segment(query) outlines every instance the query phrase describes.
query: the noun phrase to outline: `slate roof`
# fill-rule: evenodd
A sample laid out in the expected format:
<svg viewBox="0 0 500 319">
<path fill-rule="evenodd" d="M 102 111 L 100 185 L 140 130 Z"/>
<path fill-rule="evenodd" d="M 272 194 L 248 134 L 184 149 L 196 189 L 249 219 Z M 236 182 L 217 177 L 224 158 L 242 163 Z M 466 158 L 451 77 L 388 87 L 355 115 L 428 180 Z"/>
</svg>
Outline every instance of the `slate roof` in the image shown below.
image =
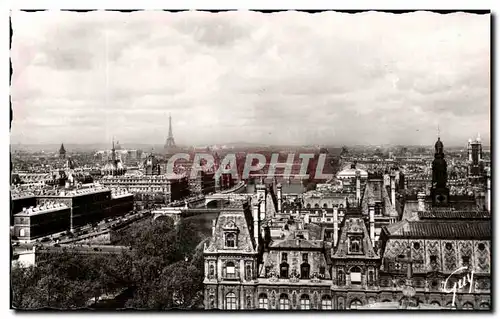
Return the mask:
<svg viewBox="0 0 500 319">
<path fill-rule="evenodd" d="M 256 253 L 256 244 L 253 238 L 253 234 L 250 233 L 249 225 L 251 221 L 248 214 L 246 214 L 242 203 L 236 201 L 225 207 L 220 213 L 217 219 L 215 227 L 215 235 L 211 237 L 210 242 L 208 243 L 206 251 L 210 252 L 238 253 L 242 252 L 251 253 Z M 225 248 L 224 237 L 224 233 L 229 227 L 233 229 L 237 227 L 238 236 L 236 248 Z"/>
<path fill-rule="evenodd" d="M 297 249 L 321 249 L 323 246 L 323 241 L 319 240 L 313 240 L 297 239 L 289 238 L 291 239 L 287 239 L 279 241 L 273 242 L 270 246 L 270 248 L 283 248 L 290 249 L 288 248 Z"/>
<path fill-rule="evenodd" d="M 362 217 L 352 217 L 346 216 L 343 222 L 341 227 L 342 231 L 338 241 L 337 248 L 334 255 L 333 254 L 332 259 L 342 259 L 346 258 L 363 259 L 379 259 L 375 252 L 373 248 L 372 243 L 369 236 L 368 231 Z M 361 234 L 363 238 L 362 246 L 363 254 L 356 254 L 356 255 L 348 253 L 348 233 L 356 233 Z"/>
<path fill-rule="evenodd" d="M 418 212 L 418 216 L 420 220 L 427 219 L 457 219 L 461 220 L 466 219 L 491 219 L 491 214 L 487 211 L 479 211 L 447 210 L 438 210 L 432 209 L 434 210 L 422 212 Z"/>
<path fill-rule="evenodd" d="M 404 220 L 388 226 L 387 225 L 386 229 L 390 237 L 396 237 L 422 239 L 491 239 L 491 225 L 490 221 L 467 221 L 447 220 L 449 221 L 442 220 L 438 222 L 434 220 L 410 221 Z"/>
<path fill-rule="evenodd" d="M 368 205 L 373 205 L 377 202 L 382 202 L 384 206 L 384 210 L 383 214 L 386 216 L 397 217 L 398 213 L 391 203 L 389 195 L 385 187 L 378 181 L 368 181 L 366 185 L 364 193 L 362 199 L 361 207 L 364 215 L 369 213 Z M 379 187 L 375 188 L 375 183 L 379 183 Z"/>
</svg>

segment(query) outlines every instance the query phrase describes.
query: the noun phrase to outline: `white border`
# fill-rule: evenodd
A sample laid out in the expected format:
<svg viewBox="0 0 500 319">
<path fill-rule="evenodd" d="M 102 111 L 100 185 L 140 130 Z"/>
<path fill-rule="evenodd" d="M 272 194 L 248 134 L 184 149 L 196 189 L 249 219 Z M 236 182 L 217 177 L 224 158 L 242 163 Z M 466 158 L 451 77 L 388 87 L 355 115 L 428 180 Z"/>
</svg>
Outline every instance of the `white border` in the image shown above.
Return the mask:
<svg viewBox="0 0 500 319">
<path fill-rule="evenodd" d="M 307 0 L 303 1 L 293 0 L 270 1 L 262 0 L 249 1 L 222 0 L 218 1 L 196 0 L 171 1 L 167 0 L 84 0 L 76 1 L 64 0 L 58 1 L 32 0 L 28 1 L 18 0 L 0 1 L 2 24 L 0 30 L 1 55 L 0 66 L 2 73 L 0 89 L 0 94 L 4 112 L 2 116 L 2 134 L 0 134 L 0 142 L 2 146 L 0 169 L 0 175 L 1 203 L 4 209 L 2 213 L 4 234 L 1 238 L 4 242 L 0 244 L 2 260 L 1 292 L 2 296 L 1 301 L 2 318 L 16 316 L 14 312 L 10 310 L 9 273 L 8 255 L 10 247 L 7 245 L 8 205 L 9 157 L 9 118 L 8 114 L 9 96 L 9 66 L 8 62 L 9 52 L 8 46 L 9 40 L 9 9 L 196 9 L 296 9 L 318 9 L 357 10 L 376 9 L 380 10 L 445 9 L 455 10 L 490 9 L 493 13 L 498 12 L 497 8 L 500 4 L 499 0 L 476 0 L 472 1 L 462 0 L 426 0 L 412 1 L 390 0 L 350 0 L 345 1 L 321 0 Z M 56 313 L 31 313 L 22 315 L 24 317 L 52 317 Z M 387 317 L 387 313 L 357 313 L 356 316 Z M 499 291 L 497 282 L 493 282 L 495 286 L 494 306 L 498 308 L 498 297 Z M 94 314 L 71 314 L 78 317 L 86 317 L 90 315 L 106 316 L 106 313 Z M 355 315 L 351 313 L 333 313 L 324 315 L 344 316 Z M 213 316 L 214 314 L 195 313 L 189 316 Z M 282 314 L 265 314 L 259 313 L 259 316 L 266 317 L 276 316 Z M 238 316 L 251 316 L 251 313 L 237 313 Z M 495 196 L 500 190 L 500 185 L 495 185 Z M 500 123 L 500 116 L 497 111 L 496 122 Z M 496 216 L 496 229 L 500 229 L 497 222 L 500 218 Z M 433 313 L 426 316 L 438 317 L 438 313 Z M 301 316 L 298 312 L 286 316 Z M 119 313 L 111 313 L 108 315 L 124 315 Z M 139 316 L 148 316 L 153 313 L 146 313 Z M 495 150 L 498 141 L 495 135 Z M 405 316 L 400 311 L 396 316 Z M 475 316 L 480 314 L 471 314 L 467 317 Z M 494 266 L 498 265 L 496 257 Z M 314 316 L 324 316 L 321 314 L 314 314 Z M 498 234 L 495 245 L 498 243 Z M 133 315 L 126 312 L 127 316 Z M 495 157 L 495 168 L 497 159 Z M 497 272 L 495 277 L 499 278 Z M 498 180 L 495 175 L 494 180 Z M 495 256 L 499 255 L 498 251 Z"/>
</svg>

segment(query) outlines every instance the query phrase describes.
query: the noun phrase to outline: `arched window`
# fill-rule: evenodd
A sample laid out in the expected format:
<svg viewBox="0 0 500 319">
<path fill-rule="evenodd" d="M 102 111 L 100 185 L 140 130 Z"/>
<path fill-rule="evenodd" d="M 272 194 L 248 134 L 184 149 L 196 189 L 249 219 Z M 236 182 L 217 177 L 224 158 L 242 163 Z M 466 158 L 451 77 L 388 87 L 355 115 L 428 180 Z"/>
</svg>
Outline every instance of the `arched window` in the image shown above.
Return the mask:
<svg viewBox="0 0 500 319">
<path fill-rule="evenodd" d="M 321 305 L 321 309 L 325 310 L 329 310 L 333 309 L 332 304 L 332 300 L 331 296 L 327 295 L 326 295 L 322 297 Z"/>
<path fill-rule="evenodd" d="M 306 206 L 306 208 L 311 208 L 311 204 L 309 202 Z"/>
<path fill-rule="evenodd" d="M 356 299 L 355 299 L 351 301 L 350 305 L 350 309 L 356 309 L 361 306 L 362 306 L 362 302 L 360 300 Z"/>
<path fill-rule="evenodd" d="M 439 308 L 440 304 L 438 301 L 433 301 L 432 300 L 431 305 L 436 306 L 438 306 Z"/>
<path fill-rule="evenodd" d="M 490 304 L 486 302 L 482 303 L 481 303 L 479 308 L 481 309 L 479 310 L 490 310 Z"/>
<path fill-rule="evenodd" d="M 356 266 L 351 268 L 350 273 L 351 283 L 354 284 L 361 284 L 361 269 L 358 267 Z"/>
<path fill-rule="evenodd" d="M 320 206 L 317 202 L 314 206 L 314 208 L 320 208 Z"/>
<path fill-rule="evenodd" d="M 226 234 L 226 242 L 225 240 L 226 247 L 230 247 L 231 248 L 236 247 L 236 238 L 235 234 L 231 233 L 227 233 L 229 234 Z"/>
<path fill-rule="evenodd" d="M 310 271 L 310 265 L 308 263 L 304 263 L 302 264 L 301 265 L 301 279 L 309 279 Z"/>
<path fill-rule="evenodd" d="M 20 237 L 22 237 L 26 236 L 26 230 L 27 229 L 21 228 L 19 234 Z"/>
<path fill-rule="evenodd" d="M 300 309 L 303 310 L 310 310 L 310 299 L 308 295 L 305 294 L 301 296 L 300 303 Z"/>
<path fill-rule="evenodd" d="M 327 203 L 324 203 L 323 206 L 323 208 L 328 208 L 328 207 Z"/>
<path fill-rule="evenodd" d="M 359 253 L 360 251 L 360 239 L 356 238 L 351 238 L 350 241 L 350 252 L 353 253 Z"/>
<path fill-rule="evenodd" d="M 234 278 L 236 275 L 236 271 L 234 262 L 227 262 L 226 265 L 226 273 L 227 277 Z"/>
<path fill-rule="evenodd" d="M 280 278 L 288 278 L 289 276 L 289 267 L 288 263 L 284 262 L 280 264 Z"/>
<path fill-rule="evenodd" d="M 454 305 L 451 301 L 447 303 L 446 306 L 448 308 L 456 308 L 456 304 Z"/>
<path fill-rule="evenodd" d="M 287 294 L 282 294 L 280 295 L 279 304 L 279 309 L 282 310 L 289 310 L 290 308 L 290 306 L 288 296 Z"/>
<path fill-rule="evenodd" d="M 266 294 L 264 293 L 263 293 L 259 295 L 259 309 L 268 309 L 268 299 Z"/>
<path fill-rule="evenodd" d="M 227 294 L 225 299 L 226 303 L 226 309 L 229 310 L 233 310 L 237 309 L 236 295 L 233 293 L 231 292 Z"/>
<path fill-rule="evenodd" d="M 467 302 L 463 304 L 462 307 L 463 310 L 473 310 L 473 308 L 474 308 L 472 303 L 468 302 Z"/>
<path fill-rule="evenodd" d="M 372 269 L 371 268 L 368 272 L 368 283 L 369 285 L 373 285 L 375 281 L 374 276 L 374 270 Z"/>
</svg>

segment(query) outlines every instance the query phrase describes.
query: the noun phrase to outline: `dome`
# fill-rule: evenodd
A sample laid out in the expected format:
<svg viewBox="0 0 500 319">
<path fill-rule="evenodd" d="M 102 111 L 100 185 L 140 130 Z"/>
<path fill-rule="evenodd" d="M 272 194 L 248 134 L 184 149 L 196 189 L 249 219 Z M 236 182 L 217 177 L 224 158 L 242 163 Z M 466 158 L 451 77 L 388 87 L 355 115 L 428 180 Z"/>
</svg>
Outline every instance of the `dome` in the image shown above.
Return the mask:
<svg viewBox="0 0 500 319">
<path fill-rule="evenodd" d="M 357 168 L 352 168 L 348 167 L 350 168 L 345 168 L 337 174 L 337 178 L 342 179 L 355 178 L 356 176 L 356 171 L 359 171 L 361 179 L 362 178 L 368 178 L 368 173 L 366 170 Z"/>
</svg>

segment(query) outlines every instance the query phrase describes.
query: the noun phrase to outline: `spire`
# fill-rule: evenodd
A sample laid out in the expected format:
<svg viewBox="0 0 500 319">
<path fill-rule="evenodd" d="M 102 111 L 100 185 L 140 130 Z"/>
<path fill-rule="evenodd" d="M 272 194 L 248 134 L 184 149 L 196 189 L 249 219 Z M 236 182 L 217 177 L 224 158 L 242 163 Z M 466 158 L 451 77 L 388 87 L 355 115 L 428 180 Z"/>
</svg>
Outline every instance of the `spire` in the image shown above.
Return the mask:
<svg viewBox="0 0 500 319">
<path fill-rule="evenodd" d="M 116 160 L 115 146 L 114 142 L 114 138 L 113 136 L 112 143 L 112 161 L 115 162 Z"/>
<path fill-rule="evenodd" d="M 168 151 L 167 152 L 171 150 L 176 147 L 175 143 L 174 136 L 173 138 L 172 125 L 171 115 L 169 112 L 169 130 L 167 139 L 165 145 L 164 144 L 164 149 Z"/>
<path fill-rule="evenodd" d="M 438 123 L 437 130 L 437 136 L 439 140 L 440 138 L 440 128 Z"/>
</svg>

